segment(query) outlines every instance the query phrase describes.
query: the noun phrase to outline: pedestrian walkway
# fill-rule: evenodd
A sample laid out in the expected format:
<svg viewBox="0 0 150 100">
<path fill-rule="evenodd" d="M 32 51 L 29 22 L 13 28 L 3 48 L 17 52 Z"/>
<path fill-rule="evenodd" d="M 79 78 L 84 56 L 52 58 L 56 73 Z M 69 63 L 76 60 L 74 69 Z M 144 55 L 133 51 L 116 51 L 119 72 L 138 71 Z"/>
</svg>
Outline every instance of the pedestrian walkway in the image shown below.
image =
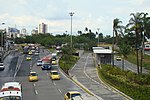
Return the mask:
<svg viewBox="0 0 150 100">
<path fill-rule="evenodd" d="M 95 95 L 98 99 L 99 98 L 106 100 L 124 100 L 127 98 L 121 95 L 117 92 L 110 88 L 105 85 L 103 84 L 105 83 L 100 82 L 97 74 L 97 70 L 95 66 L 93 57 L 91 53 L 83 53 L 85 54 L 81 56 L 79 60 L 71 70 L 69 71 L 74 79 L 76 80 Z"/>
</svg>

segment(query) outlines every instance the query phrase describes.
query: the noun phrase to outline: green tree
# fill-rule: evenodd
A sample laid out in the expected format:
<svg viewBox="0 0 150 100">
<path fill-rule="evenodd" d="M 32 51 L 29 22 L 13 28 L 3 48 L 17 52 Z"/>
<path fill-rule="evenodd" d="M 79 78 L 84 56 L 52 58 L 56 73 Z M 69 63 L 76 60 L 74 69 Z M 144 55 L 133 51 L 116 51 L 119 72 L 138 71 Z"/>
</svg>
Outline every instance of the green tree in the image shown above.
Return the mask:
<svg viewBox="0 0 150 100">
<path fill-rule="evenodd" d="M 112 49 L 113 53 L 112 56 L 113 54 L 112 59 L 112 65 L 114 68 L 114 50 L 115 40 L 116 40 L 116 44 L 118 44 L 119 37 L 119 33 L 122 33 L 122 26 L 119 24 L 123 22 L 121 21 L 117 18 L 113 20 L 113 38 Z M 115 38 L 116 35 L 116 39 Z"/>
<path fill-rule="evenodd" d="M 142 24 L 142 13 L 135 13 L 137 14 L 131 13 L 130 16 L 132 16 L 130 20 L 129 19 L 129 23 L 125 26 L 130 28 L 127 30 L 131 32 L 136 35 L 135 36 L 135 38 L 136 36 L 135 41 L 136 39 L 135 44 L 136 56 L 137 60 L 136 58 L 137 62 L 137 72 L 139 75 L 139 53 L 138 53 L 141 42 L 141 38 L 140 34 L 141 36 L 140 32 L 141 34 Z"/>
<path fill-rule="evenodd" d="M 119 54 L 121 55 L 122 59 L 122 70 L 124 70 L 124 59 L 128 57 L 127 56 L 130 52 L 131 48 L 130 50 L 131 47 L 127 44 L 125 42 L 121 42 L 121 44 L 119 46 Z"/>
<path fill-rule="evenodd" d="M 113 20 L 113 37 L 116 37 L 114 41 L 115 42 L 117 42 L 114 44 L 118 44 L 118 43 L 120 39 L 118 38 L 122 38 L 120 36 L 123 35 L 124 37 L 123 31 L 124 27 L 125 26 L 119 25 L 123 22 L 121 21 L 117 18 Z M 120 35 L 120 34 L 121 34 L 122 35 Z"/>
</svg>

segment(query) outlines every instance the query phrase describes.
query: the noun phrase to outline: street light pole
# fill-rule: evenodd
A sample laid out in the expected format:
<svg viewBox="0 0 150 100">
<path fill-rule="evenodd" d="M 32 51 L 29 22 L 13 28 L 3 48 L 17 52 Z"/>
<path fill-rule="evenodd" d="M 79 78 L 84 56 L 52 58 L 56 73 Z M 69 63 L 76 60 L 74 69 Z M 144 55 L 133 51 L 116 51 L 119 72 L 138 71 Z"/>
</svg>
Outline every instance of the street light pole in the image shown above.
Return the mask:
<svg viewBox="0 0 150 100">
<path fill-rule="evenodd" d="M 99 46 L 99 32 L 100 28 L 97 28 L 98 32 L 98 48 Z"/>
<path fill-rule="evenodd" d="M 74 13 L 75 12 L 71 12 L 69 13 L 71 17 L 71 48 L 72 46 L 72 17 Z"/>
</svg>

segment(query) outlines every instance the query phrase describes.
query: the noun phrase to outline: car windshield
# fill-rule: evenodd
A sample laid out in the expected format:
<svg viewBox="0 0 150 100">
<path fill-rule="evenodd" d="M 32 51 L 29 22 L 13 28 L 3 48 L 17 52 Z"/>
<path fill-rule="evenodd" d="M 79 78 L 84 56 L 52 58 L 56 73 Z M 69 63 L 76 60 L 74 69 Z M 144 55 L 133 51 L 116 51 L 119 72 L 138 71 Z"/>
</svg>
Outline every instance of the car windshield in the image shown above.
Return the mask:
<svg viewBox="0 0 150 100">
<path fill-rule="evenodd" d="M 38 63 L 42 63 L 42 61 L 38 61 Z"/>
<path fill-rule="evenodd" d="M 77 93 L 76 94 L 72 94 L 71 97 L 81 96 L 81 94 Z"/>
<path fill-rule="evenodd" d="M 37 74 L 36 73 L 32 73 L 29 75 L 33 76 L 37 76 Z"/>
<path fill-rule="evenodd" d="M 50 66 L 50 64 L 48 63 L 44 63 L 43 66 Z"/>
<path fill-rule="evenodd" d="M 53 58 L 52 61 L 53 61 L 57 60 Z"/>
<path fill-rule="evenodd" d="M 53 75 L 58 75 L 58 72 L 52 72 Z"/>
<path fill-rule="evenodd" d="M 21 97 L 17 96 L 8 96 L 4 97 L 1 97 L 0 100 L 22 100 Z"/>
</svg>

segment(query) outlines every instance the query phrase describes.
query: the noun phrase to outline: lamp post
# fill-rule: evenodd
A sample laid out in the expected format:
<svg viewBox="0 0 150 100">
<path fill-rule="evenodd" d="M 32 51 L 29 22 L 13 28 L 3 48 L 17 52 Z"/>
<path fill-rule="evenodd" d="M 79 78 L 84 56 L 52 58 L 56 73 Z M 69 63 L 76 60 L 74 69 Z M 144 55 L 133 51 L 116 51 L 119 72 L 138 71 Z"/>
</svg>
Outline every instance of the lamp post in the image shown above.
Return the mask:
<svg viewBox="0 0 150 100">
<path fill-rule="evenodd" d="M 98 48 L 99 46 L 99 32 L 100 28 L 97 28 L 98 32 Z"/>
<path fill-rule="evenodd" d="M 74 13 L 75 12 L 71 12 L 69 13 L 71 17 L 71 48 L 72 46 L 72 17 Z"/>
</svg>

